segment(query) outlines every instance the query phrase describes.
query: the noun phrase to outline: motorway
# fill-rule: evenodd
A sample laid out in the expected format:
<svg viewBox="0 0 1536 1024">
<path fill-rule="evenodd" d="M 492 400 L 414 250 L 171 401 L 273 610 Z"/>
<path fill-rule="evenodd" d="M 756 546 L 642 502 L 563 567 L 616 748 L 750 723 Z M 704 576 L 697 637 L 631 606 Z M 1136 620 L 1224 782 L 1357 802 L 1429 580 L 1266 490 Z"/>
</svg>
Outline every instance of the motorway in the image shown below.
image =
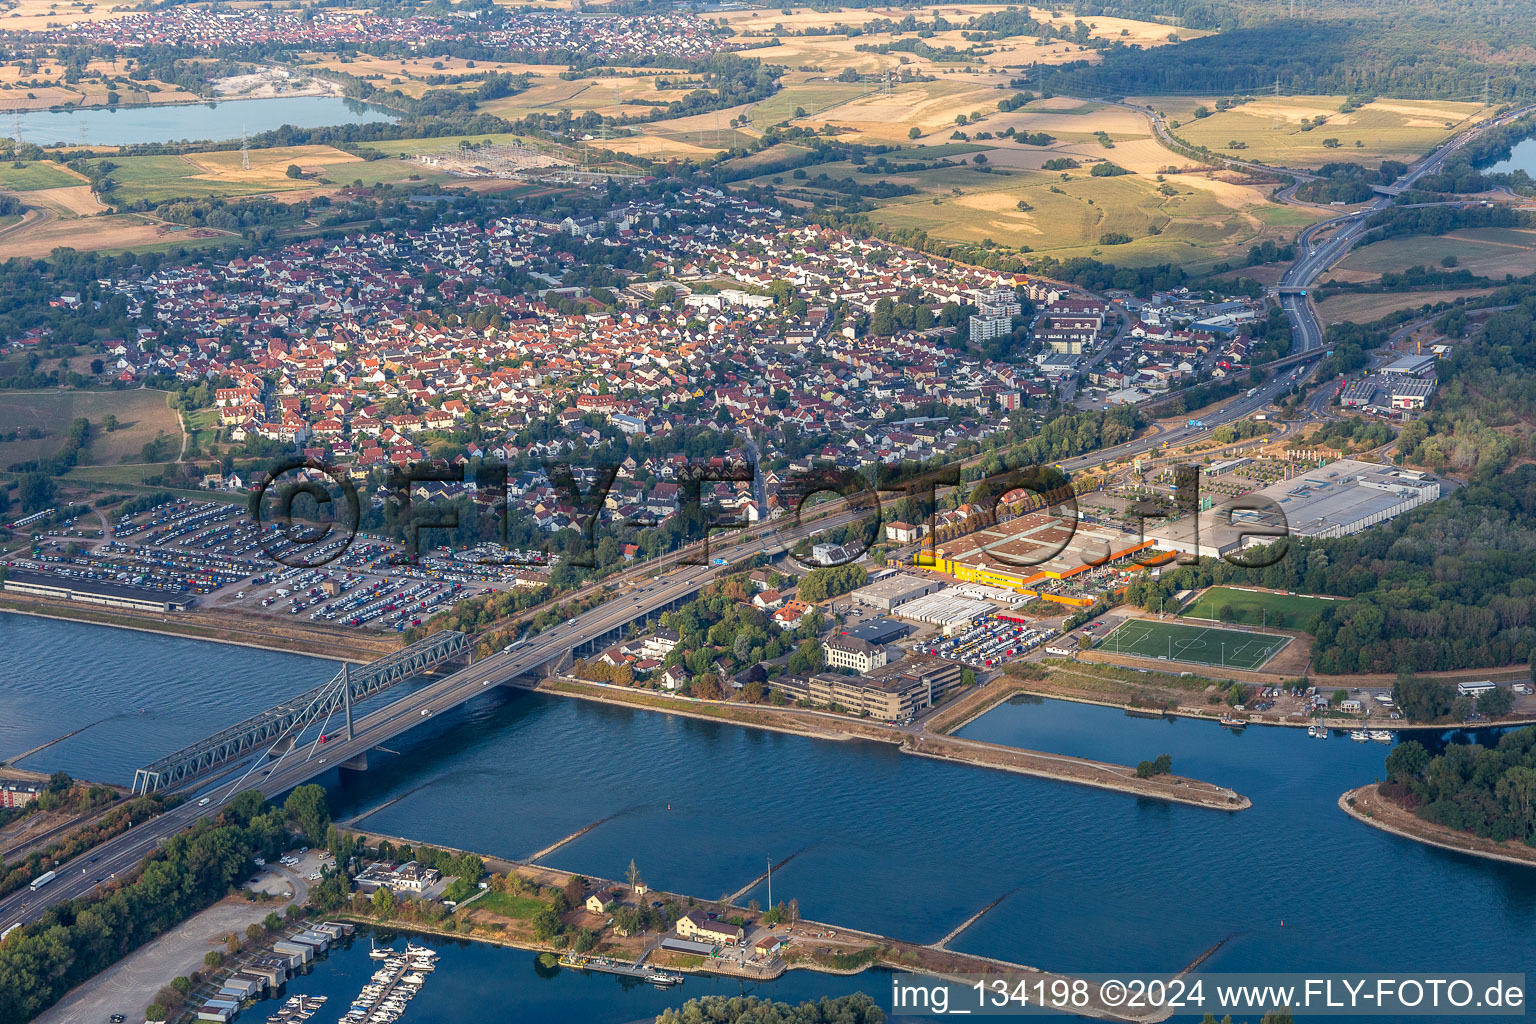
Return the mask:
<svg viewBox="0 0 1536 1024">
<path fill-rule="evenodd" d="M 1366 231 L 1365 222 L 1370 215 L 1394 205 L 1397 196 L 1383 195 L 1357 211 L 1309 226 L 1297 237 L 1301 255 L 1281 277 L 1279 301 L 1291 324 L 1293 332 L 1293 353 L 1320 349 L 1324 342 L 1323 329 L 1310 298 L 1299 291 L 1307 289 L 1324 273 L 1342 258 Z M 1536 109 L 1535 105 L 1517 109 L 1457 134 L 1410 169 L 1393 184 L 1394 188 L 1408 190 L 1423 176 L 1438 170 L 1451 155 L 1482 132 L 1508 123 Z M 1337 227 L 1320 245 L 1312 241 L 1319 233 Z"/>
</svg>

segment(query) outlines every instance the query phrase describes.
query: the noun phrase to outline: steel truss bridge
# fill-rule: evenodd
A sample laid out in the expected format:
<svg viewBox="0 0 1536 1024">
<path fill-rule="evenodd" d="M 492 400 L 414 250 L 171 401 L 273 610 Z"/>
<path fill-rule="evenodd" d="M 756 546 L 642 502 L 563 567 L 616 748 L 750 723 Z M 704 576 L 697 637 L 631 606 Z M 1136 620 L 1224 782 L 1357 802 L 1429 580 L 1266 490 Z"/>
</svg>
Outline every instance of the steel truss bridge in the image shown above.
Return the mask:
<svg viewBox="0 0 1536 1024">
<path fill-rule="evenodd" d="M 261 747 L 295 742 L 308 728 L 343 712 L 348 736 L 352 736 L 352 706 L 402 681 L 428 672 L 444 662 L 472 656 L 473 642 L 459 631 L 441 631 L 354 671 L 346 664 L 330 681 L 136 770 L 132 792 L 142 794 L 179 786 L 226 763 L 248 756 Z"/>
</svg>

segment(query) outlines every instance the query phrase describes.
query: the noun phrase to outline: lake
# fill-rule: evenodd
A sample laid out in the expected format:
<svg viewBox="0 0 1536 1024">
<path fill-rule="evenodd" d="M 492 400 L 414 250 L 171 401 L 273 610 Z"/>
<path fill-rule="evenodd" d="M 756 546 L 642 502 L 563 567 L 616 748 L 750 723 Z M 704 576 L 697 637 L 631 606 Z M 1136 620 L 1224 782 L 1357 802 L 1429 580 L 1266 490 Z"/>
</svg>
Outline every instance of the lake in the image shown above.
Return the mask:
<svg viewBox="0 0 1536 1024">
<path fill-rule="evenodd" d="M 200 140 L 223 141 L 240 138 L 242 130 L 252 135 L 289 125 L 304 128 L 398 120 L 397 115 L 387 110 L 338 97 L 314 96 L 302 97 L 230 100 L 209 103 L 28 111 L 19 114 L 22 140 L 44 146 L 57 142 L 96 145 L 126 145 Z M 0 134 L 15 136 L 16 114 L 0 115 Z"/>
</svg>

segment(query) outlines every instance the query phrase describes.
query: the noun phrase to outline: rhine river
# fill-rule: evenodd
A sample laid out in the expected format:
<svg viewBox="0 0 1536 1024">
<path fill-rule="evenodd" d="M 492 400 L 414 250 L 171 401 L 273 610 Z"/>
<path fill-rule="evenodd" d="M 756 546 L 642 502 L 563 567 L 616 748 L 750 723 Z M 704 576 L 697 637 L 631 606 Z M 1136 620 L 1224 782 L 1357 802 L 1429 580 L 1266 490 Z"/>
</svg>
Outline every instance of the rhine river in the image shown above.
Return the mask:
<svg viewBox="0 0 1536 1024">
<path fill-rule="evenodd" d="M 1232 734 L 1209 722 L 1132 718 L 1110 709 L 1020 698 L 966 727 L 964 737 L 1131 763 L 1169 752 L 1177 772 L 1234 787 L 1254 800 L 1252 810 L 1226 814 L 902 755 L 886 745 L 815 740 L 517 691 L 488 694 L 394 741 L 400 756 L 376 755 L 368 773 L 324 776 L 337 820 L 363 813 L 360 829 L 513 857 L 524 856 L 598 820 L 612 818 L 551 856 L 552 866 L 615 879 L 633 857 L 651 884 L 709 899 L 736 890 L 773 861 L 795 855 L 773 878 L 774 900 L 796 897 L 806 918 L 930 943 L 1000 895 L 1004 900 L 950 945 L 954 948 L 1062 971 L 1174 971 L 1222 939 L 1228 942 L 1204 967 L 1210 971 L 1519 971 L 1536 961 L 1536 871 L 1423 847 L 1351 821 L 1335 805 L 1341 791 L 1380 777 L 1387 747 L 1267 727 Z M 7 715 L 0 719 L 0 756 L 10 756 L 82 725 L 89 729 L 26 760 L 29 767 L 127 783 L 135 766 L 332 675 L 336 666 L 305 658 L 3 614 Z M 476 947 L 462 954 L 481 1001 L 490 993 L 532 1020 L 556 1019 L 567 998 L 582 1001 L 581 1019 L 622 1024 L 654 1013 L 659 992 L 625 990 L 610 978 L 541 977 L 529 954 Z M 881 999 L 884 978 L 820 978 L 794 972 L 768 993 L 795 1000 L 862 987 Z M 409 1014 L 460 984 L 448 968 L 438 973 Z M 675 998 L 729 989 L 691 978 Z M 366 956 L 345 982 L 359 987 L 369 972 Z"/>
</svg>

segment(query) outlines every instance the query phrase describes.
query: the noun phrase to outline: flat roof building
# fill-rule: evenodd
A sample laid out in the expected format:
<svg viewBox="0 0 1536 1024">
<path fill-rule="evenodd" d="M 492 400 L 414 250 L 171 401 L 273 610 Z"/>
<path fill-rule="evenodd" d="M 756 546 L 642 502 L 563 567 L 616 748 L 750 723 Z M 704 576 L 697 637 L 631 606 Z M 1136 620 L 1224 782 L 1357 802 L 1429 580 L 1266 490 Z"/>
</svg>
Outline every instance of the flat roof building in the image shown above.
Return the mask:
<svg viewBox="0 0 1536 1024">
<path fill-rule="evenodd" d="M 1285 518 L 1283 524 L 1260 512 L 1234 516 L 1234 522 L 1268 522 L 1272 525 L 1284 525 L 1290 535 L 1302 537 L 1338 537 L 1353 534 L 1441 497 L 1441 484 L 1425 474 L 1384 465 L 1343 459 L 1287 481 L 1278 482 L 1255 493 L 1274 501 Z"/>
<path fill-rule="evenodd" d="M 2 587 L 5 591 L 112 607 L 146 611 L 183 611 L 192 605 L 193 599 L 188 595 L 101 581 L 71 579 L 19 569 L 10 569 Z"/>
<path fill-rule="evenodd" d="M 909 626 L 891 619 L 882 617 L 846 626 L 838 632 L 877 645 L 889 644 L 906 636 L 912 630 Z"/>
<path fill-rule="evenodd" d="M 792 700 L 823 707 L 837 707 L 883 721 L 897 721 L 938 703 L 960 684 L 963 670 L 959 664 L 940 660 L 926 660 L 921 664 L 875 676 L 853 677 L 830 673 L 820 673 L 809 676 L 783 676 L 772 684 Z"/>
<path fill-rule="evenodd" d="M 984 601 L 963 596 L 954 588 L 948 588 L 904 604 L 894 613 L 909 620 L 937 626 L 947 635 L 954 629 L 963 627 L 979 616 L 987 614 L 993 610 L 993 606 Z"/>
<path fill-rule="evenodd" d="M 944 583 L 903 573 L 896 573 L 852 591 L 851 597 L 862 604 L 889 612 L 906 602 L 935 592 L 943 588 Z"/>
<path fill-rule="evenodd" d="M 1409 355 L 1400 358 L 1380 368 L 1379 372 L 1387 374 L 1402 374 L 1412 376 L 1423 376 L 1433 372 L 1436 359 L 1435 355 Z"/>
<path fill-rule="evenodd" d="M 933 568 L 951 574 L 958 581 L 1008 589 L 1026 596 L 1051 596 L 1039 590 L 1081 576 L 1086 577 L 1116 561 L 1153 547 L 1152 541 L 1117 529 L 1081 523 L 1069 509 L 1037 510 L 1000 524 L 985 527 L 936 547 Z M 1071 603 L 1092 604 L 1086 596 Z"/>
</svg>

